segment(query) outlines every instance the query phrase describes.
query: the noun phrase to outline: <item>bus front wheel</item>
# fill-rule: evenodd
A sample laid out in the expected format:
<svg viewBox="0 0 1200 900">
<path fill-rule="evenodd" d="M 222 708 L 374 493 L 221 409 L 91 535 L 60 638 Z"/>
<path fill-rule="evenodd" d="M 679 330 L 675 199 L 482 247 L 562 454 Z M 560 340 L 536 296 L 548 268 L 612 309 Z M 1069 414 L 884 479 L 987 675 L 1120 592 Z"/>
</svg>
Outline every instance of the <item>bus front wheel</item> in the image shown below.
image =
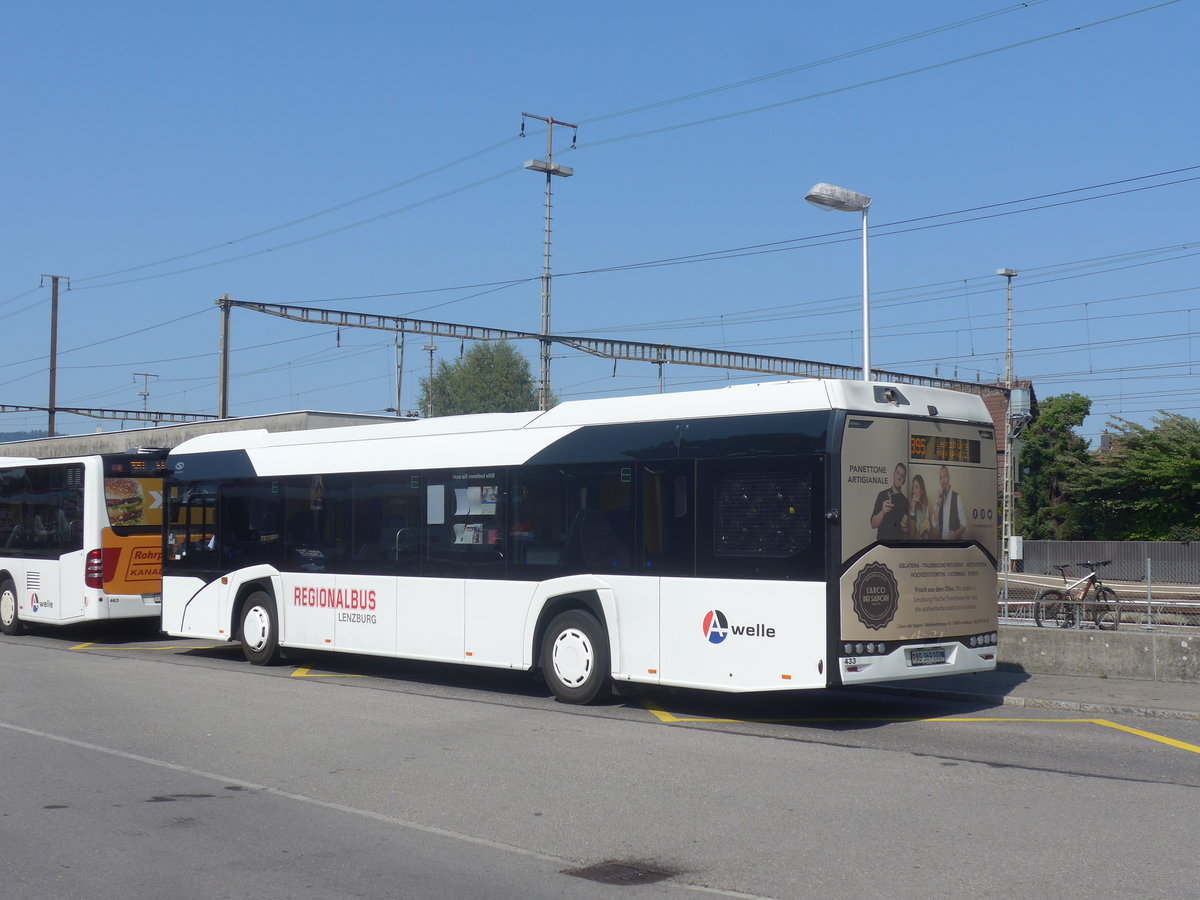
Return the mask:
<svg viewBox="0 0 1200 900">
<path fill-rule="evenodd" d="M 542 643 L 541 660 L 542 673 L 548 687 L 560 701 L 578 704 L 597 702 L 607 696 L 610 689 L 610 658 L 607 637 L 603 627 L 593 615 L 581 610 L 569 610 L 558 615 L 551 621 Z"/>
<path fill-rule="evenodd" d="M 6 635 L 17 635 L 23 632 L 23 625 L 19 617 L 17 595 L 15 584 L 11 579 L 5 578 L 0 584 L 0 632 Z"/>
<path fill-rule="evenodd" d="M 280 661 L 281 655 L 278 643 L 278 618 L 273 598 L 264 591 L 255 591 L 246 600 L 242 610 L 242 617 L 239 629 L 239 636 L 244 655 L 249 662 L 256 665 L 274 665 Z"/>
</svg>

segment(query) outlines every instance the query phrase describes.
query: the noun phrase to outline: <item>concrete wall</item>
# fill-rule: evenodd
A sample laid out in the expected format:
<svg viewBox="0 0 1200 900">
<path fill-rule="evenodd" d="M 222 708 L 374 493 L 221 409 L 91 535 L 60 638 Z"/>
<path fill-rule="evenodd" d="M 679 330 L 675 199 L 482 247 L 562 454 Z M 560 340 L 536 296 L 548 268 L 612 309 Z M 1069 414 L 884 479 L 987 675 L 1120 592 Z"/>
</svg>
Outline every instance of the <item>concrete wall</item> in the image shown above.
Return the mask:
<svg viewBox="0 0 1200 900">
<path fill-rule="evenodd" d="M 184 441 L 203 434 L 260 429 L 273 433 L 386 422 L 405 421 L 397 417 L 309 411 L 285 413 L 125 430 L 0 443 L 0 457 L 28 457 L 42 459 L 120 452 L 141 447 L 173 448 Z"/>
<path fill-rule="evenodd" d="M 1025 626 L 1000 626 L 999 664 L 1031 673 L 1129 678 L 1168 682 L 1200 682 L 1200 634 L 1133 630 L 1112 631 L 1037 628 Z"/>
</svg>

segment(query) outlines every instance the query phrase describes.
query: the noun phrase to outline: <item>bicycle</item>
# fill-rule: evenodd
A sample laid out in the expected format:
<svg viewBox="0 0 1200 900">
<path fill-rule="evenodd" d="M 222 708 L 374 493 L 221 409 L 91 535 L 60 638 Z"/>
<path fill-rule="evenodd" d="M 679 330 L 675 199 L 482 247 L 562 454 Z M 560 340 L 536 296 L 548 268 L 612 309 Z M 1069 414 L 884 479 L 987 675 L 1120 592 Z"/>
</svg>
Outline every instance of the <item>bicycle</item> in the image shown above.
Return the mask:
<svg viewBox="0 0 1200 900">
<path fill-rule="evenodd" d="M 1072 565 L 1089 568 L 1089 573 L 1076 581 L 1068 583 L 1067 570 L 1072 566 L 1067 564 L 1053 566 L 1060 571 L 1065 587 L 1044 589 L 1037 594 L 1034 604 L 1035 623 L 1039 627 L 1075 628 L 1080 624 L 1090 604 L 1091 618 L 1098 629 L 1114 630 L 1119 626 L 1121 617 L 1120 601 L 1116 592 L 1103 584 L 1096 570 L 1111 563 L 1111 560 L 1102 562 L 1080 562 Z"/>
</svg>

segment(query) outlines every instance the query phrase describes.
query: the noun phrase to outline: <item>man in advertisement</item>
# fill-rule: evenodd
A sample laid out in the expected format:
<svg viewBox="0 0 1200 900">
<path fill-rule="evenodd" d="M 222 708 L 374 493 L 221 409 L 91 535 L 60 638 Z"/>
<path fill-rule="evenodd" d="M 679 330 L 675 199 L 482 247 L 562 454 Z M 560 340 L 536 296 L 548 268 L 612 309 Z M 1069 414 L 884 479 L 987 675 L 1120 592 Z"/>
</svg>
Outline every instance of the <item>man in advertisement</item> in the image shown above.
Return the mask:
<svg viewBox="0 0 1200 900">
<path fill-rule="evenodd" d="M 961 540 L 967 532 L 967 519 L 964 505 L 960 494 L 952 488 L 949 468 L 943 465 L 939 472 L 939 492 L 934 519 L 938 526 L 941 540 Z"/>
<path fill-rule="evenodd" d="M 907 520 L 909 508 L 904 490 L 907 477 L 907 465 L 900 461 L 894 468 L 891 486 L 877 495 L 870 523 L 877 531 L 877 539 L 881 541 L 888 540 L 900 540 L 906 537 Z"/>
</svg>

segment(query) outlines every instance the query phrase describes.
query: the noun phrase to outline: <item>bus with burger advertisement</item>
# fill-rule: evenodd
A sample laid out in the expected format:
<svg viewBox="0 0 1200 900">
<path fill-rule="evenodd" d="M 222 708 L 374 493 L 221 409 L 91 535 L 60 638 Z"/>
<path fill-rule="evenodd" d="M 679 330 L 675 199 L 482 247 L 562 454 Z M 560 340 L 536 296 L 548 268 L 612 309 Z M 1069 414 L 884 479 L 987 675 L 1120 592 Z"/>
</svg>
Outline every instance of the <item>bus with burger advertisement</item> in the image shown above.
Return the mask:
<svg viewBox="0 0 1200 900">
<path fill-rule="evenodd" d="M 0 464 L 0 633 L 18 635 L 26 624 L 62 625 L 94 620 L 159 617 L 161 608 L 162 490 L 166 464 L 166 450 L 148 450 L 47 460 L 9 459 Z"/>
</svg>

